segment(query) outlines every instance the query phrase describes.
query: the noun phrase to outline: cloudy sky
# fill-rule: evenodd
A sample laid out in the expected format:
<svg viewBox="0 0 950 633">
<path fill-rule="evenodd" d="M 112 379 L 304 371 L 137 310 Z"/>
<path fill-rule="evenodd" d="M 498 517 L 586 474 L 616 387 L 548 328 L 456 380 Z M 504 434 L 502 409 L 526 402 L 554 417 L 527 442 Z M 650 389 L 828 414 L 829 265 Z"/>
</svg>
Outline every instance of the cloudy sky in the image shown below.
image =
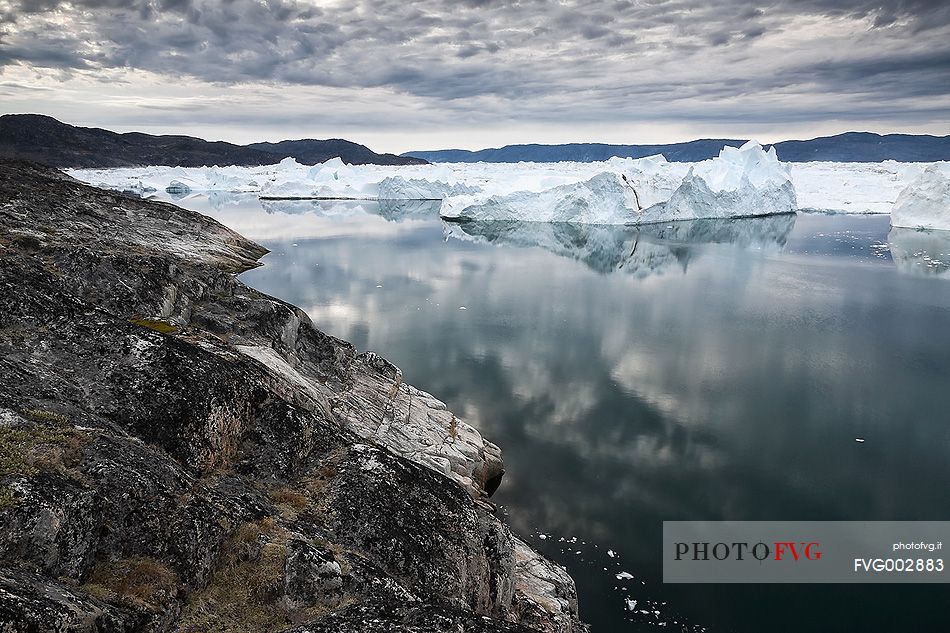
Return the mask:
<svg viewBox="0 0 950 633">
<path fill-rule="evenodd" d="M 100 126 L 121 131 L 178 132 L 239 142 L 307 137 L 346 137 L 389 152 L 448 147 L 478 148 L 520 142 L 598 141 L 620 143 L 669 142 L 704 136 L 756 137 L 764 141 L 809 137 L 854 129 L 950 134 L 950 3 L 946 0 L 785 0 L 757 3 L 728 0 L 497 1 L 475 0 L 0 0 L 0 112 L 42 112 L 75 124 Z"/>
</svg>

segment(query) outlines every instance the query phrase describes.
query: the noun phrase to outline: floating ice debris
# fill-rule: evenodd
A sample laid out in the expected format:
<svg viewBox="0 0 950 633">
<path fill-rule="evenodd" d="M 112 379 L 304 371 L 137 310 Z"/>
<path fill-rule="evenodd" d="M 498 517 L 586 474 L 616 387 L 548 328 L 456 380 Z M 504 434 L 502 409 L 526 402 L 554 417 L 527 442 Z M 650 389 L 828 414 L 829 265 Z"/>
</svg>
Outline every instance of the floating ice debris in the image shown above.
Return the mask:
<svg viewBox="0 0 950 633">
<path fill-rule="evenodd" d="M 618 580 L 624 580 L 633 579 L 634 577 L 633 575 L 625 571 L 622 572 L 615 575 Z"/>
<path fill-rule="evenodd" d="M 637 600 L 626 598 L 625 601 L 627 610 L 633 612 L 636 608 L 637 604 Z"/>
<path fill-rule="evenodd" d="M 610 548 L 607 552 L 607 555 L 612 558 L 616 557 L 616 552 L 615 552 L 611 549 Z"/>
<path fill-rule="evenodd" d="M 538 535 L 541 540 L 545 540 L 548 538 L 546 534 L 542 533 Z"/>
</svg>

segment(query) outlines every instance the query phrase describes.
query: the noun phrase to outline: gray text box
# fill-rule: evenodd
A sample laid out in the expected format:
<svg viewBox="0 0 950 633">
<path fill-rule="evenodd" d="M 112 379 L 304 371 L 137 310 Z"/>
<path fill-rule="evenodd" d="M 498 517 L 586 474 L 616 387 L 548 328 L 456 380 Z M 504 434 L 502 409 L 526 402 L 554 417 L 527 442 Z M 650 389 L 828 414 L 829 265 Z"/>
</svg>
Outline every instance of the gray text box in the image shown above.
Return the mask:
<svg viewBox="0 0 950 633">
<path fill-rule="evenodd" d="M 950 548 L 950 522 L 848 521 L 749 521 L 666 521 L 663 530 L 664 583 L 947 583 L 950 573 L 944 554 L 944 542 Z"/>
</svg>

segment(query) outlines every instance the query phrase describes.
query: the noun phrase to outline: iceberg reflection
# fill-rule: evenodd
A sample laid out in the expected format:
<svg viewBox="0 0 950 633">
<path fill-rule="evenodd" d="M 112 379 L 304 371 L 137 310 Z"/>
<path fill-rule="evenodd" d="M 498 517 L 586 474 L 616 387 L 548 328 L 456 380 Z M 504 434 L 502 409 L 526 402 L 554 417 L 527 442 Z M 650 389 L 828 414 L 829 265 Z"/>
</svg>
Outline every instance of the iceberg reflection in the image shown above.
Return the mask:
<svg viewBox="0 0 950 633">
<path fill-rule="evenodd" d="M 260 203 L 266 213 L 295 215 L 312 214 L 324 217 L 340 217 L 356 215 L 377 215 L 395 223 L 408 219 L 437 218 L 441 204 L 441 200 L 411 200 L 405 199 L 373 200 L 269 200 L 261 199 Z"/>
<path fill-rule="evenodd" d="M 740 248 L 776 251 L 783 249 L 795 223 L 795 213 L 740 219 L 702 219 L 660 224 L 637 226 L 507 221 L 480 221 L 446 224 L 445 233 L 447 238 L 519 247 L 538 247 L 561 256 L 580 261 L 599 274 L 620 271 L 639 276 L 657 274 L 673 269 L 685 270 L 694 253 L 691 247 L 708 244 L 730 244 Z"/>
<path fill-rule="evenodd" d="M 930 230 L 920 230 L 908 228 L 892 227 L 887 237 L 892 259 L 899 272 L 909 275 L 950 279 L 950 231 Z"/>
</svg>

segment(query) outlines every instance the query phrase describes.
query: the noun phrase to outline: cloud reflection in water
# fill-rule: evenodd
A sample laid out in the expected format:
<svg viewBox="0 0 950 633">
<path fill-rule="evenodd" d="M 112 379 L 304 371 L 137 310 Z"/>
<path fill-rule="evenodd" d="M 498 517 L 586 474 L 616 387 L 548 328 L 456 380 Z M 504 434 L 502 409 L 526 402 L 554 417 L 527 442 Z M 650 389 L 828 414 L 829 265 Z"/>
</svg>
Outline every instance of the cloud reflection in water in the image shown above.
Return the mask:
<svg viewBox="0 0 950 633">
<path fill-rule="evenodd" d="M 505 450 L 508 473 L 498 496 L 516 530 L 578 537 L 589 544 L 565 553 L 555 539 L 533 542 L 568 566 L 580 585 L 583 614 L 603 632 L 649 617 L 625 612 L 622 597 L 667 603 L 661 617 L 740 631 L 769 620 L 790 597 L 810 601 L 833 629 L 891 617 L 907 595 L 897 588 L 864 588 L 661 586 L 658 548 L 663 519 L 949 519 L 950 489 L 933 483 L 950 479 L 950 434 L 944 422 L 950 406 L 950 296 L 939 281 L 897 274 L 918 252 L 948 250 L 938 237 L 888 231 L 886 218 L 793 216 L 634 228 L 509 224 L 444 225 L 433 210 L 363 202 L 343 205 L 268 203 L 266 211 L 254 203 L 220 204 L 211 214 L 272 249 L 263 266 L 242 276 L 249 284 L 306 308 L 319 328 L 385 355 L 405 369 L 406 379 L 441 398 Z M 621 592 L 605 548 L 610 547 L 638 579 Z M 896 266 L 872 253 L 889 239 Z M 913 598 L 939 599 L 939 589 L 917 588 Z M 805 614 L 790 625 L 814 624 Z"/>
</svg>

